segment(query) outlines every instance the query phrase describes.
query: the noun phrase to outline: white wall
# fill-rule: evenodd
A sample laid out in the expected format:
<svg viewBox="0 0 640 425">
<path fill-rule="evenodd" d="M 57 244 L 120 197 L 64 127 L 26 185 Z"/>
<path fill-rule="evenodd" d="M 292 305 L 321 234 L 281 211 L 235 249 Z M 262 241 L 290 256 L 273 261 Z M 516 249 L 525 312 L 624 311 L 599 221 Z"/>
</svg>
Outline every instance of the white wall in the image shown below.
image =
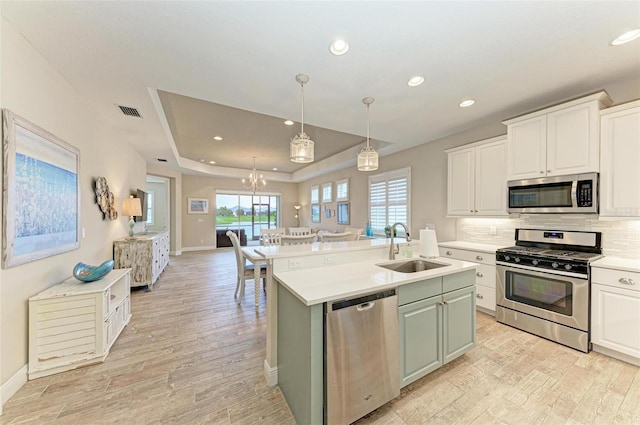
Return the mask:
<svg viewBox="0 0 640 425">
<path fill-rule="evenodd" d="M 111 190 L 114 194 L 117 208 L 120 213 L 122 199 L 145 185 L 146 164 L 142 158 L 93 112 L 91 107 L 81 100 L 75 91 L 23 37 L 3 18 L 1 24 L 1 48 L 0 105 L 45 129 L 70 144 L 78 148 L 80 152 L 80 170 L 79 175 L 81 204 L 80 219 L 81 227 L 86 229 L 86 238 L 81 240 L 80 249 L 0 271 L 0 386 L 4 384 L 28 363 L 28 298 L 71 276 L 74 265 L 80 261 L 90 264 L 98 264 L 112 257 L 112 240 L 128 235 L 127 217 L 120 217 L 114 221 L 104 220 L 95 199 L 93 179 L 99 176 L 105 176 Z"/>
</svg>

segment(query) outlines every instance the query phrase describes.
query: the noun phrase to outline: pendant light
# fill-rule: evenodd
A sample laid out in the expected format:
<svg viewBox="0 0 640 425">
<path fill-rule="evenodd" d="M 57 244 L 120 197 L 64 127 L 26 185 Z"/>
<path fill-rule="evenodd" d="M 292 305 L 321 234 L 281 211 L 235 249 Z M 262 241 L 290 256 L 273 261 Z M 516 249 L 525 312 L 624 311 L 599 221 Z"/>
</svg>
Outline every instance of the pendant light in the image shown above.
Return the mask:
<svg viewBox="0 0 640 425">
<path fill-rule="evenodd" d="M 369 135 L 370 129 L 370 114 L 369 110 L 370 106 L 374 101 L 374 98 L 370 97 L 366 97 L 361 100 L 367 107 L 367 138 L 366 145 L 360 152 L 357 157 L 357 167 L 358 171 L 373 171 L 378 169 L 378 154 L 370 145 L 370 139 Z"/>
<path fill-rule="evenodd" d="M 263 177 L 263 175 L 258 175 L 256 168 L 256 157 L 253 157 L 253 169 L 249 176 L 249 180 L 242 179 L 243 188 L 252 190 L 253 194 L 262 189 L 266 186 L 266 181 Z"/>
<path fill-rule="evenodd" d="M 295 77 L 297 82 L 301 84 L 302 102 L 302 108 L 301 131 L 290 140 L 290 161 L 297 163 L 309 163 L 314 161 L 314 143 L 304 132 L 304 84 L 308 83 L 309 77 L 304 74 L 299 74 Z"/>
</svg>

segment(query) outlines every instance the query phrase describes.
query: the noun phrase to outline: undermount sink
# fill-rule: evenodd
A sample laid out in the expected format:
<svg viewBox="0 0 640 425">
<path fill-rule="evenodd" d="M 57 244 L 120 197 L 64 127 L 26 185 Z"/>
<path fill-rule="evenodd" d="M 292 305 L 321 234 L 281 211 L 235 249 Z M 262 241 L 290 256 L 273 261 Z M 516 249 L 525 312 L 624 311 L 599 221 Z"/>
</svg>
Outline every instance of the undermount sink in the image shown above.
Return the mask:
<svg viewBox="0 0 640 425">
<path fill-rule="evenodd" d="M 430 270 L 442 267 L 448 266 L 450 264 L 438 263 L 434 262 L 420 259 L 414 259 L 406 261 L 389 263 L 375 264 L 380 267 L 399 272 L 404 273 L 412 273 Z"/>
</svg>

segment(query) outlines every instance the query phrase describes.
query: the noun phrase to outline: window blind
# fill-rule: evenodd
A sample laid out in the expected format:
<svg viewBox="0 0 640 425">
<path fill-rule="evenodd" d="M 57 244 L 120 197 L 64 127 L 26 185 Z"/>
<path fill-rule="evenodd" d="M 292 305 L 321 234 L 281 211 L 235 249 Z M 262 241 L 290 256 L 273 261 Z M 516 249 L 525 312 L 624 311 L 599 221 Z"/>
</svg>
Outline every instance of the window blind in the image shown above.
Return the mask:
<svg viewBox="0 0 640 425">
<path fill-rule="evenodd" d="M 369 176 L 369 222 L 375 234 L 384 234 L 384 227 L 392 224 L 396 222 L 401 222 L 410 227 L 410 218 L 409 214 L 410 210 L 410 167 L 377 175 Z"/>
</svg>

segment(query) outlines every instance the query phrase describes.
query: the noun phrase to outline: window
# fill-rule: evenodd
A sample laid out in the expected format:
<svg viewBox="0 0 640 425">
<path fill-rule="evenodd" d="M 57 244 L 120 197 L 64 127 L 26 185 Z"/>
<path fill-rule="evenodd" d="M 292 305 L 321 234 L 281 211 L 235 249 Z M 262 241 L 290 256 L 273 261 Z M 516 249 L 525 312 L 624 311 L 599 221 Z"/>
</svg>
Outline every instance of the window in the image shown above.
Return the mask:
<svg viewBox="0 0 640 425">
<path fill-rule="evenodd" d="M 154 223 L 154 192 L 152 191 L 148 191 L 147 194 L 147 219 L 146 224 L 149 225 L 153 225 Z"/>
<path fill-rule="evenodd" d="M 319 203 L 319 186 L 316 185 L 311 187 L 311 192 L 310 203 L 314 204 Z"/>
<path fill-rule="evenodd" d="M 410 228 L 410 178 L 411 168 L 401 169 L 381 174 L 369 176 L 369 218 L 370 224 L 375 234 L 383 235 L 385 227 L 396 222 L 401 222 L 405 224 Z"/>
<path fill-rule="evenodd" d="M 336 181 L 336 201 L 345 201 L 349 200 L 349 179 L 342 179 L 344 180 L 340 180 Z"/>
<path fill-rule="evenodd" d="M 324 183 L 322 186 L 322 202 L 324 203 L 328 203 L 332 202 L 332 183 L 330 182 L 328 183 Z"/>
<path fill-rule="evenodd" d="M 260 233 L 261 229 L 267 229 L 280 227 L 280 196 L 276 194 L 262 194 L 258 195 L 240 193 L 228 192 L 221 190 L 216 193 L 216 230 L 237 229 L 244 229 L 248 240 L 259 240 Z"/>
</svg>

